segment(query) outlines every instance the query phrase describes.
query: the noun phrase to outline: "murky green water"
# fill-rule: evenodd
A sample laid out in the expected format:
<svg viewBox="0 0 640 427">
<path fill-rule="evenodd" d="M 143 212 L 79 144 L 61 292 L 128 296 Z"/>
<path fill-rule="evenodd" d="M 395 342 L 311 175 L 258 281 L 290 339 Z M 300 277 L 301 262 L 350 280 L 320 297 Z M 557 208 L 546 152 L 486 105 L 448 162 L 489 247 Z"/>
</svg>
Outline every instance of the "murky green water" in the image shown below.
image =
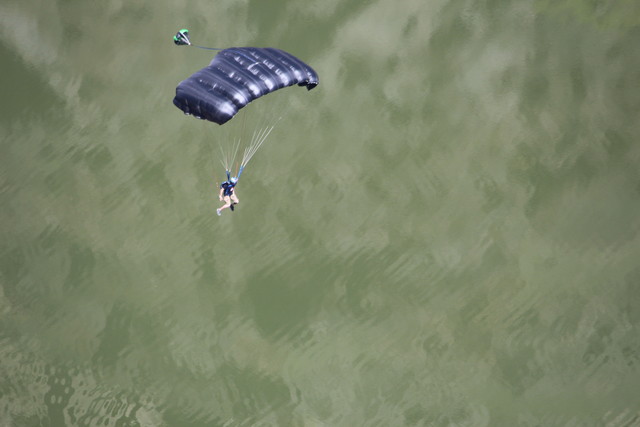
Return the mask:
<svg viewBox="0 0 640 427">
<path fill-rule="evenodd" d="M 558 1 L 246 1 L 127 2 L 120 1 L 6 0 L 0 6 L 0 59 L 0 426 L 640 426 L 640 121 L 640 3 L 631 0 L 614 2 Z M 181 27 L 189 27 L 197 43 L 218 46 L 273 46 L 288 50 L 314 66 L 322 84 L 311 92 L 292 87 L 289 111 L 244 174 L 238 193 L 242 201 L 237 211 L 216 217 L 216 184 L 223 176 L 214 146 L 224 129 L 185 116 L 171 104 L 176 83 L 209 62 L 211 53 L 173 46 L 171 36 Z"/>
</svg>

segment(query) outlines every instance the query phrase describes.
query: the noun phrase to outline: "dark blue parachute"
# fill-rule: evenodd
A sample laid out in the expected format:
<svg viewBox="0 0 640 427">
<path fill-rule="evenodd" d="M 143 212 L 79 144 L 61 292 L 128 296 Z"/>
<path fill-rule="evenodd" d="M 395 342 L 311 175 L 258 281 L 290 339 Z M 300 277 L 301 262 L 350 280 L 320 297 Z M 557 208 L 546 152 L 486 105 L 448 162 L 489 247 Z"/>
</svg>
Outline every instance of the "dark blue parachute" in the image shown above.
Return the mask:
<svg viewBox="0 0 640 427">
<path fill-rule="evenodd" d="M 213 59 L 210 64 L 179 83 L 173 103 L 185 113 L 220 124 L 226 123 L 242 108 L 255 99 L 282 88 L 294 85 L 305 86 L 310 90 L 319 84 L 318 75 L 312 68 L 294 56 L 282 50 L 271 48 L 238 47 L 221 50 Z"/>
</svg>

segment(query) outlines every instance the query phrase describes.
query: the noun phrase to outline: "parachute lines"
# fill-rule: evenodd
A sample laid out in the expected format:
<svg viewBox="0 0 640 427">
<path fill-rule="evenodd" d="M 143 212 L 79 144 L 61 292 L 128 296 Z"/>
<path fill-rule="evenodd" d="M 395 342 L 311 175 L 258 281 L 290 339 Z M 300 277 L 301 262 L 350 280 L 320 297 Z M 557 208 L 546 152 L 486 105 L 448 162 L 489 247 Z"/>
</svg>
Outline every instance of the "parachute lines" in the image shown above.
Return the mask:
<svg viewBox="0 0 640 427">
<path fill-rule="evenodd" d="M 266 140 L 269 135 L 275 127 L 277 123 L 260 129 L 256 129 L 253 134 L 251 141 L 248 146 L 244 151 L 240 166 L 243 168 L 246 166 L 254 155 Z M 278 121 L 281 119 L 279 117 Z"/>
</svg>

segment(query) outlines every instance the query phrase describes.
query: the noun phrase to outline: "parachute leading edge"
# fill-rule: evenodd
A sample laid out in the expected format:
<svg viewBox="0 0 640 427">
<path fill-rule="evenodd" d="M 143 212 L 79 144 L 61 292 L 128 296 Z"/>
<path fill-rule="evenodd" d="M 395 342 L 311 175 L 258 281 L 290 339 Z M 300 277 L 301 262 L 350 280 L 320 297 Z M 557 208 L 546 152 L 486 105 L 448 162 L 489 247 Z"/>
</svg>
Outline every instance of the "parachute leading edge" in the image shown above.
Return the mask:
<svg viewBox="0 0 640 427">
<path fill-rule="evenodd" d="M 213 59 L 210 64 L 179 83 L 173 103 L 185 113 L 222 125 L 235 116 L 239 110 L 254 100 L 279 89 L 293 85 L 306 86 L 309 91 L 319 84 L 318 75 L 312 68 L 294 56 L 280 49 L 270 48 L 239 47 L 221 50 Z M 178 40 L 174 37 L 175 44 L 188 44 L 188 38 Z"/>
</svg>

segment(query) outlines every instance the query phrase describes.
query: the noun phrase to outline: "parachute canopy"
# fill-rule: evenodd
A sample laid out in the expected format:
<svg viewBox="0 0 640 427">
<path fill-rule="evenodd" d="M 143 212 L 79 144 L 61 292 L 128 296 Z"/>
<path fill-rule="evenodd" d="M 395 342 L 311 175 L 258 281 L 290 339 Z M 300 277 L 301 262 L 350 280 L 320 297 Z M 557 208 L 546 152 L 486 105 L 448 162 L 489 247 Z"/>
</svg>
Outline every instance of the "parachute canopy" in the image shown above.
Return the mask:
<svg viewBox="0 0 640 427">
<path fill-rule="evenodd" d="M 179 83 L 173 103 L 185 113 L 220 124 L 226 123 L 242 108 L 255 99 L 279 89 L 294 85 L 305 86 L 310 90 L 319 84 L 318 76 L 312 68 L 296 57 L 280 49 L 272 48 L 238 47 L 221 50 L 214 58 L 210 64 Z M 189 44 L 187 32 L 184 39 L 178 36 L 174 37 L 175 44 Z"/>
</svg>

